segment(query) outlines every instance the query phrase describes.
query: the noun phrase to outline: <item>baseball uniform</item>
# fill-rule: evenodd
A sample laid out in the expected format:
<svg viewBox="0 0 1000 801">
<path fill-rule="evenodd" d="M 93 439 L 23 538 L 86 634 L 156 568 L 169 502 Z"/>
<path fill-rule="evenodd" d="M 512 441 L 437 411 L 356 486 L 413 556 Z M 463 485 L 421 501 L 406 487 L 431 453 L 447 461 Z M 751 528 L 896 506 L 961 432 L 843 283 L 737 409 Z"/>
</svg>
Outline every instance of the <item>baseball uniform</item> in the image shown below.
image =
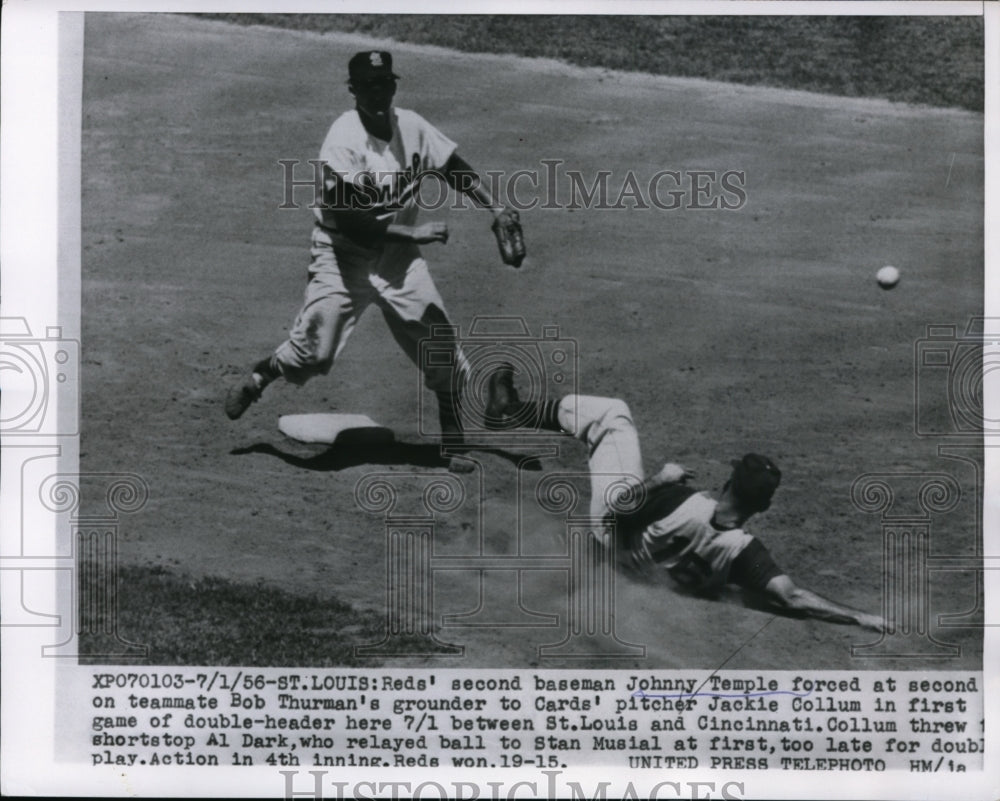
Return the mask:
<svg viewBox="0 0 1000 801">
<path fill-rule="evenodd" d="M 452 325 L 417 244 L 448 241 L 447 226 L 439 220 L 416 226 L 420 180 L 433 173 L 494 215 L 493 230 L 504 261 L 518 267 L 524 257 L 523 233 L 516 213 L 502 205 L 483 185 L 470 165 L 456 153 L 456 144 L 415 112 L 392 107 L 398 76 L 393 71 L 391 53 L 373 50 L 356 53 L 348 63 L 349 89 L 355 98 L 355 107 L 334 121 L 321 147 L 323 203 L 316 207 L 307 285 L 303 304 L 286 341 L 229 388 L 223 408 L 232 421 L 242 416 L 270 383 L 280 377 L 299 385 L 315 375 L 328 373 L 365 309 L 373 303 L 379 307 L 397 343 L 423 372 L 425 385 L 437 395 L 442 441 L 452 445 L 463 443 L 460 405 L 469 365 L 457 342 L 457 328 Z M 453 454 L 448 468 L 459 473 L 471 470 L 470 463 Z M 427 363 L 421 363 L 420 342 L 437 340 L 428 351 Z"/>
<path fill-rule="evenodd" d="M 885 620 L 824 598 L 795 584 L 775 563 L 765 547 L 742 527 L 751 516 L 768 509 L 782 473 L 770 458 L 751 452 L 731 462 L 732 471 L 717 500 L 684 484 L 690 473 L 680 465 L 668 463 L 652 478 L 644 481 L 637 433 L 628 407 L 622 400 L 572 394 L 559 399 L 521 401 L 513 384 L 514 366 L 504 362 L 490 375 L 484 419 L 490 429 L 505 430 L 529 423 L 535 427 L 570 434 L 587 445 L 591 492 L 590 518 L 605 549 L 615 548 L 609 556 L 622 568 L 651 577 L 669 577 L 675 585 L 700 594 L 713 595 L 730 583 L 761 592 L 773 606 L 786 612 L 841 623 L 851 623 L 884 632 Z"/>
<path fill-rule="evenodd" d="M 327 374 L 365 309 L 373 302 L 379 307 L 397 342 L 416 364 L 419 340 L 430 337 L 432 325 L 449 325 L 446 309 L 417 245 L 409 242 L 383 241 L 366 246 L 339 231 L 330 207 L 335 186 L 333 174 L 371 202 L 371 212 L 380 220 L 413 226 L 418 212 L 415 196 L 422 175 L 443 169 L 457 146 L 414 111 L 395 108 L 391 114 L 392 140 L 383 142 L 366 131 L 356 110 L 347 111 L 332 124 L 319 153 L 326 172 L 324 204 L 315 210 L 316 224 L 313 231 L 309 277 L 304 302 L 286 341 L 276 349 L 275 361 L 285 379 L 298 385 L 316 374 Z M 449 395 L 459 385 L 467 368 L 464 357 L 456 343 L 454 365 L 421 365 L 427 387 L 439 395 Z"/>
<path fill-rule="evenodd" d="M 717 504 L 707 493 L 699 492 L 682 484 L 666 484 L 649 490 L 641 506 L 633 511 L 616 510 L 614 494 L 625 490 L 625 483 L 640 484 L 643 476 L 641 453 L 636 429 L 627 404 L 618 399 L 591 396 L 569 395 L 560 400 L 556 410 L 558 421 L 563 430 L 588 446 L 588 465 L 591 478 L 591 516 L 614 523 L 617 536 L 618 559 L 622 565 L 648 576 L 668 576 L 676 583 L 690 590 L 705 594 L 717 593 L 727 582 L 763 590 L 771 579 L 782 573 L 761 543 L 741 528 L 718 529 L 712 523 Z"/>
</svg>

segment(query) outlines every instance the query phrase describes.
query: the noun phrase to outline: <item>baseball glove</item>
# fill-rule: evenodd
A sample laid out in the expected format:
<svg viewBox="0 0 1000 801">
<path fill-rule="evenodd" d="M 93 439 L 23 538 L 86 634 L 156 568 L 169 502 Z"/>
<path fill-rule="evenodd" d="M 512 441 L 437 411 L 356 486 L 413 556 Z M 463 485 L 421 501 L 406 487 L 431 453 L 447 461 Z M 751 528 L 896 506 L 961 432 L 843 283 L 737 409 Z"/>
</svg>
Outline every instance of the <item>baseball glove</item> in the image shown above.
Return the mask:
<svg viewBox="0 0 1000 801">
<path fill-rule="evenodd" d="M 502 259 L 505 264 L 519 268 L 526 254 L 522 228 L 519 221 L 519 215 L 516 210 L 506 209 L 496 216 L 492 225 L 492 230 L 496 238 Z"/>
</svg>

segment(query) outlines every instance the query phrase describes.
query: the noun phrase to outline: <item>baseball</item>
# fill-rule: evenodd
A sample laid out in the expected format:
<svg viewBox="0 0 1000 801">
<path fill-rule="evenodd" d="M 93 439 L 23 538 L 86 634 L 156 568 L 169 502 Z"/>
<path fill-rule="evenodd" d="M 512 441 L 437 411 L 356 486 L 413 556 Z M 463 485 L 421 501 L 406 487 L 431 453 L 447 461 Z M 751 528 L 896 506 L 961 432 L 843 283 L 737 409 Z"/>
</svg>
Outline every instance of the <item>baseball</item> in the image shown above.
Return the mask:
<svg viewBox="0 0 1000 801">
<path fill-rule="evenodd" d="M 893 266 L 887 265 L 878 270 L 876 277 L 880 287 L 887 290 L 896 286 L 900 278 L 899 270 Z"/>
</svg>

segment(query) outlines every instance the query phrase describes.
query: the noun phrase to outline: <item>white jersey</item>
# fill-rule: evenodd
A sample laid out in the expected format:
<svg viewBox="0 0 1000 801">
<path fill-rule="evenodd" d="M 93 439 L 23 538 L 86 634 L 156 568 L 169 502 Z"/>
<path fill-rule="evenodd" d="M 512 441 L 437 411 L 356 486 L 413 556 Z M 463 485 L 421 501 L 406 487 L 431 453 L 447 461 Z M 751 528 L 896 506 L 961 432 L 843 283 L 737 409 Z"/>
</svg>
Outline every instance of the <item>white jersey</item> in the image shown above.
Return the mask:
<svg viewBox="0 0 1000 801">
<path fill-rule="evenodd" d="M 392 138 L 389 142 L 374 137 L 364 128 L 357 110 L 349 110 L 334 121 L 321 147 L 320 160 L 345 182 L 354 186 L 379 219 L 402 225 L 414 225 L 419 210 L 415 199 L 420 180 L 427 172 L 441 172 L 456 149 L 457 145 L 418 114 L 406 109 L 395 108 L 390 111 Z M 316 208 L 315 212 L 318 222 L 330 232 L 338 231 L 332 213 L 326 208 Z M 327 182 L 327 190 L 331 188 L 332 182 Z"/>
</svg>

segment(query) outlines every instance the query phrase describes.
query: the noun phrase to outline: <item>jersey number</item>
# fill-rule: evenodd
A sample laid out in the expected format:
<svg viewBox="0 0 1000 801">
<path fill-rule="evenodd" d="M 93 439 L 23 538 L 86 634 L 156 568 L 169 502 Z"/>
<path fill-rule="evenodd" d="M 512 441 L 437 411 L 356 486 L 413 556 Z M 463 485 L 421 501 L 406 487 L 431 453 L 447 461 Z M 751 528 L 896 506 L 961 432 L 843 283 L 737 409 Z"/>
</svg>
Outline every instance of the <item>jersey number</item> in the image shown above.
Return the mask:
<svg viewBox="0 0 1000 801">
<path fill-rule="evenodd" d="M 694 589 L 707 583 L 711 577 L 712 571 L 710 564 L 703 558 L 693 551 L 689 551 L 680 557 L 676 563 L 668 567 L 667 571 L 674 581 L 680 585 L 690 589 Z M 673 537 L 667 548 L 655 554 L 654 559 L 657 563 L 668 561 L 690 545 L 690 540 L 684 537 Z"/>
<path fill-rule="evenodd" d="M 678 563 L 668 568 L 668 572 L 675 582 L 683 586 L 693 589 L 708 583 L 712 573 L 710 564 L 695 552 L 689 552 L 678 561 Z"/>
</svg>

